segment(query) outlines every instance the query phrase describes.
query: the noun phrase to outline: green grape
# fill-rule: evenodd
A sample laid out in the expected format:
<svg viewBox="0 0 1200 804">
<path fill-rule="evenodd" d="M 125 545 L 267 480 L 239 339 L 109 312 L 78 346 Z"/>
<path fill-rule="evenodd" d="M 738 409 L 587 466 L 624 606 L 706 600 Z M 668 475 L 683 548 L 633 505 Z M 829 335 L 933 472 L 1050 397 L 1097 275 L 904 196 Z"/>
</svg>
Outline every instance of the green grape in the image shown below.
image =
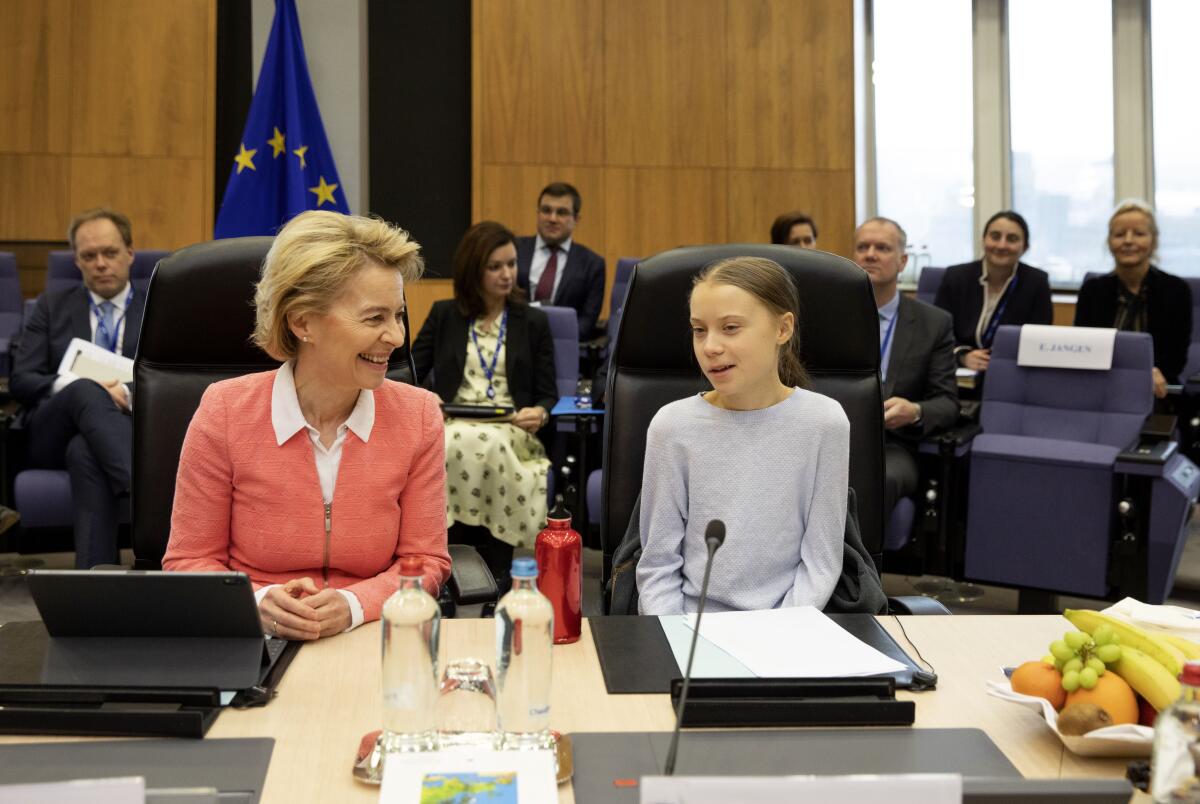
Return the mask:
<svg viewBox="0 0 1200 804">
<path fill-rule="evenodd" d="M 1062 667 L 1061 672 L 1079 671 L 1083 668 L 1084 664 L 1080 657 L 1077 656 L 1065 662 Z"/>
<path fill-rule="evenodd" d="M 1093 669 L 1098 676 L 1102 676 L 1106 671 L 1105 663 L 1094 655 L 1087 660 L 1087 667 Z"/>
<path fill-rule="evenodd" d="M 1097 645 L 1115 644 L 1117 640 L 1117 635 L 1110 626 L 1106 624 L 1101 624 L 1094 632 L 1092 636 Z"/>
<path fill-rule="evenodd" d="M 1063 671 L 1064 663 L 1062 660 L 1055 658 L 1054 661 L 1054 665 L 1055 669 L 1061 673 Z"/>
<path fill-rule="evenodd" d="M 1062 688 L 1068 692 L 1073 692 L 1079 688 L 1081 671 L 1071 671 L 1063 674 L 1062 683 Z"/>
<path fill-rule="evenodd" d="M 1075 654 L 1074 649 L 1070 648 L 1064 640 L 1056 640 L 1050 644 L 1049 649 L 1051 653 L 1058 659 L 1065 662 L 1072 658 Z"/>
<path fill-rule="evenodd" d="M 1063 642 L 1073 651 L 1079 651 L 1087 642 L 1090 638 L 1086 632 L 1080 631 L 1065 632 Z"/>
<path fill-rule="evenodd" d="M 1107 664 L 1111 664 L 1117 662 L 1121 657 L 1121 652 L 1119 644 L 1108 643 L 1098 647 L 1095 654 L 1101 661 Z"/>
<path fill-rule="evenodd" d="M 1078 673 L 1078 679 L 1079 685 L 1086 689 L 1091 689 L 1095 687 L 1098 680 L 1098 676 L 1095 670 L 1090 667 L 1086 667 Z"/>
</svg>

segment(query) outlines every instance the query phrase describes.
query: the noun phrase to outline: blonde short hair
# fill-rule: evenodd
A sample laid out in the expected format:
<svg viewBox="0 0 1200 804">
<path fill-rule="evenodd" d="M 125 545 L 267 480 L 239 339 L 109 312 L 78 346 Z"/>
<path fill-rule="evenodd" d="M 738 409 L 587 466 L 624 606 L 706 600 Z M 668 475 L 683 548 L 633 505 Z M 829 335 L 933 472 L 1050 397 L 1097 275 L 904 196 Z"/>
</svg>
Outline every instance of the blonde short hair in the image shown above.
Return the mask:
<svg viewBox="0 0 1200 804">
<path fill-rule="evenodd" d="M 359 269 L 371 262 L 398 270 L 406 283 L 420 278 L 424 268 L 419 245 L 403 230 L 379 219 L 322 211 L 308 211 L 296 216 L 280 230 L 263 263 L 262 274 L 255 293 L 256 321 L 253 342 L 271 356 L 280 361 L 295 357 L 299 348 L 298 340 L 288 325 L 288 314 L 326 311 Z"/>
</svg>

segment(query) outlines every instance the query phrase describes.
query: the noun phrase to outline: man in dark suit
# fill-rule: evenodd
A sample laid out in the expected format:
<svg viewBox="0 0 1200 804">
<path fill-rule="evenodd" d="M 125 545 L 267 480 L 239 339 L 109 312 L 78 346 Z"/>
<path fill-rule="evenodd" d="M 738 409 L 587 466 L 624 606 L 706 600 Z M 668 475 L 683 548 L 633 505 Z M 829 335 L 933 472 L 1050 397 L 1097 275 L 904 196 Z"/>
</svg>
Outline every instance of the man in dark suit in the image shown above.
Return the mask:
<svg viewBox="0 0 1200 804">
<path fill-rule="evenodd" d="M 12 395 L 25 405 L 22 415 L 28 431 L 30 459 L 37 468 L 67 468 L 71 478 L 77 568 L 119 561 L 116 543 L 119 498 L 127 493 L 130 484 L 132 433 L 130 388 L 114 380 L 103 383 L 58 370 L 72 339 L 79 338 L 130 358 L 135 355 L 144 307 L 144 290 L 132 287 L 129 278 L 133 255 L 130 221 L 122 214 L 108 209 L 93 209 L 74 218 L 67 235 L 84 282 L 80 286 L 44 293 L 38 300 L 17 344 L 10 384 Z"/>
<path fill-rule="evenodd" d="M 592 336 L 603 302 L 605 283 L 605 262 L 602 257 L 581 244 L 572 242 L 573 232 L 580 219 L 581 197 L 575 187 L 563 182 L 555 182 L 545 187 L 539 195 L 537 237 L 517 237 L 518 269 L 517 285 L 528 292 L 531 302 L 549 305 L 571 307 L 577 311 L 580 339 L 586 339 Z"/>
<path fill-rule="evenodd" d="M 893 220 L 873 217 L 856 229 L 854 260 L 869 276 L 879 314 L 882 389 L 885 435 L 885 515 L 889 515 L 897 500 L 916 492 L 918 483 L 916 447 L 920 438 L 954 425 L 958 414 L 952 317 L 943 310 L 899 294 L 897 280 L 906 263 L 907 233 Z"/>
</svg>

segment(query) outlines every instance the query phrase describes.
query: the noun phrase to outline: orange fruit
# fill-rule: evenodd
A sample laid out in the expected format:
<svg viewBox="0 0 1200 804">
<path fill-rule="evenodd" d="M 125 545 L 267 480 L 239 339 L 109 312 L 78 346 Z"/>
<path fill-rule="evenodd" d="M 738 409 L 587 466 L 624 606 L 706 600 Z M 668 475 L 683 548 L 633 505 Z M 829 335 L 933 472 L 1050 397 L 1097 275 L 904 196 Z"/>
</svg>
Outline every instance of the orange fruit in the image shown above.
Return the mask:
<svg viewBox="0 0 1200 804">
<path fill-rule="evenodd" d="M 1056 668 L 1041 661 L 1029 661 L 1014 669 L 1010 679 L 1013 692 L 1043 698 L 1049 701 L 1056 710 L 1062 709 L 1067 698 L 1067 692 L 1061 687 L 1062 675 Z"/>
<path fill-rule="evenodd" d="M 1095 704 L 1108 712 L 1114 724 L 1136 724 L 1139 720 L 1139 708 L 1135 694 L 1126 681 L 1110 670 L 1098 678 L 1096 686 L 1089 690 L 1080 688 L 1066 696 L 1066 704 L 1087 703 Z"/>
</svg>

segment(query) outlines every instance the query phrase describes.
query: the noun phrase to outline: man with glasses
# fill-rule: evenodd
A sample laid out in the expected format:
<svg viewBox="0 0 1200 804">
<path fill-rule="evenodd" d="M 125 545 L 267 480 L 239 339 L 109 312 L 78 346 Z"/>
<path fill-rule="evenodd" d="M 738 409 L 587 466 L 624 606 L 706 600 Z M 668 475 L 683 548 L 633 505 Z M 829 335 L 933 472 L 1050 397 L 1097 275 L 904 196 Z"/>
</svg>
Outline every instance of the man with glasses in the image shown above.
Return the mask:
<svg viewBox="0 0 1200 804">
<path fill-rule="evenodd" d="M 518 286 L 527 291 L 531 302 L 548 305 L 571 307 L 577 311 L 580 339 L 591 337 L 603 303 L 605 283 L 605 260 L 585 246 L 572 241 L 573 232 L 580 219 L 581 198 L 577 189 L 568 183 L 554 182 L 545 187 L 540 194 L 538 203 L 537 236 L 517 238 Z"/>
<path fill-rule="evenodd" d="M 129 218 L 116 211 L 97 208 L 78 215 L 71 223 L 67 235 L 83 284 L 41 294 L 16 346 L 10 386 L 11 394 L 23 404 L 22 417 L 28 432 L 30 460 L 35 468 L 68 469 L 71 484 L 77 569 L 119 561 L 116 540 L 120 499 L 130 487 L 132 432 L 130 388 L 116 381 L 99 382 L 58 370 L 72 339 L 78 338 L 132 359 L 136 351 L 145 300 L 144 288 L 134 288 L 129 279 L 134 254 Z"/>
</svg>

